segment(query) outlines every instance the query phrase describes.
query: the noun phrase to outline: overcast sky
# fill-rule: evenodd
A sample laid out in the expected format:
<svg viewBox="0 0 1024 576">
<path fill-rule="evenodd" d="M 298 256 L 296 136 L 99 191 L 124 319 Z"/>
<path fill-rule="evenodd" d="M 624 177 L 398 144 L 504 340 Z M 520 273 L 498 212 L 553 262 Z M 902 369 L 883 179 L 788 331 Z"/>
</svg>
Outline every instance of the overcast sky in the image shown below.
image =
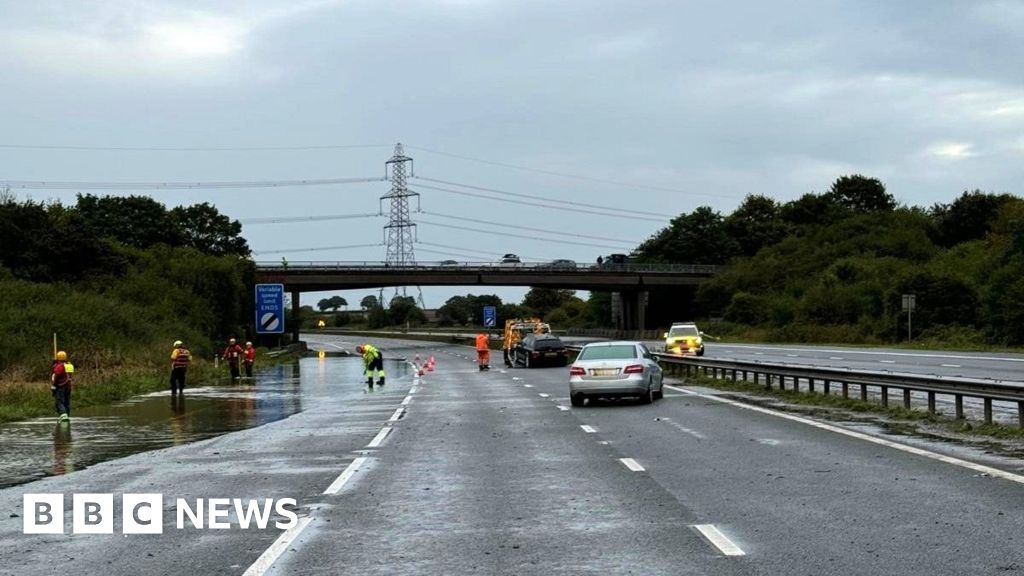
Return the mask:
<svg viewBox="0 0 1024 576">
<path fill-rule="evenodd" d="M 722 1 L 471 0 L 397 1 L 375 0 L 214 1 L 170 0 L 0 0 L 0 144 L 101 147 L 242 147 L 361 146 L 356 148 L 256 151 L 124 151 L 0 148 L 0 180 L 163 181 L 300 179 L 381 176 L 394 142 L 404 142 L 420 176 L 550 198 L 551 202 L 593 203 L 672 216 L 704 204 L 729 212 L 749 192 L 784 200 L 824 189 L 840 174 L 860 173 L 881 178 L 901 203 L 924 205 L 949 201 L 966 188 L 1019 193 L 1024 162 L 1024 1 Z M 563 238 L 585 246 L 421 225 L 419 260 L 463 259 L 467 248 L 487 259 L 510 251 L 532 259 L 569 258 L 588 263 L 603 253 L 625 251 L 657 230 L 659 222 L 564 210 L 489 200 L 425 188 L 438 184 L 414 179 L 409 184 L 422 194 L 423 221 L 531 235 L 526 231 L 440 218 L 445 215 L 609 239 Z M 303 188 L 158 192 L 153 195 L 170 205 L 208 200 L 235 219 L 376 212 L 387 182 Z M 288 260 L 382 260 L 383 246 L 308 253 L 300 248 L 380 243 L 382 218 L 315 223 L 246 225 L 244 233 L 255 251 L 290 249 Z M 591 178 L 569 178 L 441 155 L 436 152 Z M 18 196 L 72 200 L 75 192 L 34 190 Z M 433 307 L 461 289 L 427 289 L 427 305 Z M 508 298 L 522 291 L 500 290 Z"/>
</svg>

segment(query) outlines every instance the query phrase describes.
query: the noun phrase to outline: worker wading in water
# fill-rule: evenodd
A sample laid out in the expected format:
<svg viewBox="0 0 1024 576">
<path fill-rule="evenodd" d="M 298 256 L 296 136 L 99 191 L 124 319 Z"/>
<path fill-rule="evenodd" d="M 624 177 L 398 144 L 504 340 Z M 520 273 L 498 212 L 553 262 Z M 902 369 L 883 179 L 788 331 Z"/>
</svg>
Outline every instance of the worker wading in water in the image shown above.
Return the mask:
<svg viewBox="0 0 1024 576">
<path fill-rule="evenodd" d="M 174 348 L 171 354 L 171 370 L 170 383 L 172 395 L 184 392 L 187 371 L 191 358 L 191 352 L 184 346 L 183 342 L 179 340 L 174 342 Z"/>
<path fill-rule="evenodd" d="M 475 341 L 475 346 L 477 355 L 479 370 L 482 371 L 486 371 L 490 369 L 489 364 L 490 355 L 489 340 L 489 336 L 485 333 L 476 334 Z"/>
<path fill-rule="evenodd" d="M 381 351 L 368 343 L 363 345 L 357 346 L 356 350 L 362 357 L 364 365 L 365 375 L 367 379 L 366 383 L 368 387 L 372 387 L 374 376 L 378 378 L 377 386 L 384 386 L 385 382 L 385 373 L 383 365 L 383 357 Z"/>
<path fill-rule="evenodd" d="M 244 352 L 241 346 L 237 344 L 235 339 L 231 338 L 228 345 L 225 349 L 222 355 L 222 359 L 226 360 L 229 366 L 231 377 L 234 381 L 240 378 L 240 366 L 241 358 Z"/>
</svg>

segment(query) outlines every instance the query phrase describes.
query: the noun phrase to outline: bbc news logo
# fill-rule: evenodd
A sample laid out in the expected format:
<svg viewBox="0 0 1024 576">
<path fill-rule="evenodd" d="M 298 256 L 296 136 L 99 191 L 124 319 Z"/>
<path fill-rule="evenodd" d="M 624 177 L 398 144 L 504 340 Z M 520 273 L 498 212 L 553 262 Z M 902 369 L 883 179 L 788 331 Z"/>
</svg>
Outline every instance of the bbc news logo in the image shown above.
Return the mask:
<svg viewBox="0 0 1024 576">
<path fill-rule="evenodd" d="M 296 500 L 291 498 L 252 500 L 221 498 L 202 498 L 191 501 L 177 497 L 175 501 L 176 528 L 183 531 L 188 526 L 194 529 L 234 529 L 267 528 L 276 512 L 275 528 L 286 530 L 298 524 L 298 515 L 288 507 L 296 507 Z M 72 534 L 113 534 L 116 514 L 113 494 L 93 493 L 72 494 Z M 121 500 L 121 516 L 120 529 L 123 534 L 162 534 L 164 530 L 164 517 L 163 494 L 123 494 Z M 65 534 L 65 494 L 23 494 L 23 534 Z"/>
</svg>

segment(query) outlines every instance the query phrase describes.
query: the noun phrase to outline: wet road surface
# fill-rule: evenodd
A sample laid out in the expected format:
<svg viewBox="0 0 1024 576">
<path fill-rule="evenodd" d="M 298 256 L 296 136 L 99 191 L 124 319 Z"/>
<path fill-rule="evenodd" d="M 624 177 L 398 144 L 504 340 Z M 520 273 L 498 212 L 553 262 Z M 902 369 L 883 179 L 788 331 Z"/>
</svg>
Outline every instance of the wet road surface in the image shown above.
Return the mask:
<svg viewBox="0 0 1024 576">
<path fill-rule="evenodd" d="M 0 574 L 53 574 L 54 567 L 87 573 L 130 574 L 468 574 L 910 574 L 1011 573 L 1024 567 L 1024 478 L 1017 469 L 998 477 L 931 450 L 913 452 L 794 419 L 722 402 L 720 395 L 687 388 L 666 389 L 666 398 L 649 407 L 624 400 L 571 409 L 568 401 L 565 369 L 477 371 L 470 348 L 420 343 L 405 350 L 438 357 L 437 368 L 421 381 L 398 377 L 379 393 L 365 394 L 360 383 L 326 378 L 334 394 L 286 419 L 192 444 L 139 454 L 0 492 Z M 22 535 L 20 518 L 21 494 L 28 492 L 162 492 L 167 497 L 297 498 L 302 521 L 298 530 L 177 530 L 169 517 L 160 536 Z M 329 344 L 340 347 L 351 345 L 340 337 Z"/>
</svg>

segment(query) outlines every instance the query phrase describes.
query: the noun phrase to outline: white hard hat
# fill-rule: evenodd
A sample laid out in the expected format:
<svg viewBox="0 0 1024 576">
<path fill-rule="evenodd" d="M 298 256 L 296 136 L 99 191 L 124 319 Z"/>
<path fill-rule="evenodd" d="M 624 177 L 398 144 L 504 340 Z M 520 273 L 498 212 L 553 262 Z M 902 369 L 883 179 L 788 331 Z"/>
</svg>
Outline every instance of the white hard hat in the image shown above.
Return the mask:
<svg viewBox="0 0 1024 576">
<path fill-rule="evenodd" d="M 176 340 L 173 345 L 175 347 L 179 347 L 183 345 L 183 342 L 179 340 Z"/>
<path fill-rule="evenodd" d="M 246 346 L 252 346 L 252 342 L 251 341 L 247 341 L 246 344 Z"/>
</svg>

